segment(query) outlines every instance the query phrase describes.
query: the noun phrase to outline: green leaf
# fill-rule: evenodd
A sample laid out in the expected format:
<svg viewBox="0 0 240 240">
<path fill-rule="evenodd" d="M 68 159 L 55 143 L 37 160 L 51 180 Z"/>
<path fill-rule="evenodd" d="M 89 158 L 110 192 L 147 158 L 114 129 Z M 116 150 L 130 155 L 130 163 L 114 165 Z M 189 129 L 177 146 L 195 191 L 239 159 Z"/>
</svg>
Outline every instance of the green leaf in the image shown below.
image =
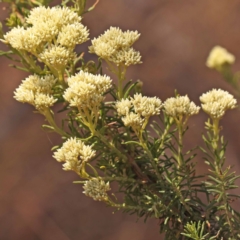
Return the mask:
<svg viewBox="0 0 240 240">
<path fill-rule="evenodd" d="M 84 181 L 73 181 L 74 184 L 84 184 L 86 182 Z"/>
<path fill-rule="evenodd" d="M 58 145 L 57 145 L 53 147 L 52 146 L 51 151 L 54 151 L 58 149 L 59 148 L 61 147 Z"/>
<path fill-rule="evenodd" d="M 13 52 L 11 51 L 7 51 L 5 52 L 0 50 L 0 56 L 9 55 L 9 54 L 13 54 Z"/>
<path fill-rule="evenodd" d="M 127 144 L 135 144 L 140 146 L 142 145 L 138 142 L 134 141 L 128 141 L 123 144 L 129 145 Z"/>
<path fill-rule="evenodd" d="M 54 127 L 53 127 L 49 125 L 42 125 L 42 128 L 45 129 L 51 130 L 54 131 Z"/>
<path fill-rule="evenodd" d="M 130 92 L 131 92 L 131 90 L 139 83 L 137 82 L 135 83 L 130 85 L 130 86 L 126 91 L 124 94 L 124 98 L 123 96 L 124 99 L 128 97 Z"/>
<path fill-rule="evenodd" d="M 26 72 L 30 72 L 30 70 L 26 68 L 15 65 L 11 64 L 8 66 L 15 68 Z"/>
<path fill-rule="evenodd" d="M 99 176 L 97 172 L 93 166 L 91 164 L 87 163 L 85 164 L 88 166 L 93 170 L 95 177 L 98 177 Z"/>
</svg>

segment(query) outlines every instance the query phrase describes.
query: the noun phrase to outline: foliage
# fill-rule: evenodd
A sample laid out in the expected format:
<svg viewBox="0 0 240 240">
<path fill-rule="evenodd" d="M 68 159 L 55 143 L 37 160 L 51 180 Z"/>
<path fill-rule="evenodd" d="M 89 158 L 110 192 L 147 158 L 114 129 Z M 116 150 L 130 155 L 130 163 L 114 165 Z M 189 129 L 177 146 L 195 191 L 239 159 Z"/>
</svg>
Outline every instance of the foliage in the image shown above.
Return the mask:
<svg viewBox="0 0 240 240">
<path fill-rule="evenodd" d="M 188 118 L 198 113 L 200 109 L 186 96 L 181 96 L 176 92 L 174 97 L 167 99 L 163 104 L 160 99 L 143 96 L 141 92 L 142 83 L 126 79 L 126 73 L 130 65 L 141 64 L 141 55 L 132 46 L 140 36 L 137 31 L 124 31 L 112 27 L 99 37 L 93 40 L 88 51 L 99 56 L 98 61 L 85 61 L 83 52 L 75 52 L 75 46 L 88 40 L 88 29 L 81 23 L 82 15 L 94 9 L 98 1 L 86 10 L 86 0 L 64 0 L 59 7 L 46 8 L 51 4 L 51 0 L 16 0 L 3 0 L 9 4 L 10 15 L 5 22 L 10 32 L 4 33 L 1 25 L 0 40 L 9 47 L 9 51 L 1 51 L 0 55 L 7 57 L 16 63 L 15 68 L 26 71 L 31 74 L 14 92 L 15 100 L 33 105 L 37 111 L 45 117 L 48 123 L 42 126 L 46 131 L 55 132 L 61 136 L 63 141 L 62 145 L 53 147 L 54 157 L 58 162 L 63 162 L 63 169 L 76 172 L 80 179 L 74 183 L 84 184 L 84 193 L 95 200 L 102 201 L 113 208 L 120 209 L 127 213 L 143 217 L 145 221 L 149 218 L 159 219 L 160 232 L 164 232 L 166 240 L 194 239 L 198 240 L 227 239 L 240 239 L 240 214 L 232 206 L 232 201 L 239 201 L 239 195 L 232 194 L 232 189 L 236 189 L 235 180 L 240 177 L 232 171 L 226 160 L 226 151 L 227 143 L 221 133 L 220 121 L 227 110 L 236 108 L 236 101 L 232 95 L 222 90 L 213 89 L 200 97 L 202 108 L 210 117 L 206 122 L 206 131 L 203 137 L 205 146 L 200 148 L 205 154 L 205 162 L 210 170 L 203 176 L 197 174 L 196 149 L 183 149 L 185 133 L 188 129 Z M 237 78 L 231 71 L 230 67 L 235 58 L 223 48 L 218 48 L 211 53 L 207 65 L 222 73 L 229 83 L 239 90 Z M 107 62 L 108 70 L 116 76 L 116 84 L 107 76 L 103 74 L 102 61 Z M 124 199 L 122 203 L 111 190 L 110 186 L 114 182 L 118 184 L 118 193 L 122 193 Z M 60 112 L 66 113 L 61 126 L 56 125 L 54 115 Z M 151 116 L 156 116 L 154 121 L 150 121 Z"/>
</svg>

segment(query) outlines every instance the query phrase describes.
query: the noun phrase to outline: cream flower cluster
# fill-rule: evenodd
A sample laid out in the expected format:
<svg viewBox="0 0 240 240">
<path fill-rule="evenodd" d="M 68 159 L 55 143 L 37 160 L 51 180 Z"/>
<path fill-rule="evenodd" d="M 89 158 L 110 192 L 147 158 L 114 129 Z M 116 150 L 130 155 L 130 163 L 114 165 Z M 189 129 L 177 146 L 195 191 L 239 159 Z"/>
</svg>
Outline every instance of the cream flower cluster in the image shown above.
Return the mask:
<svg viewBox="0 0 240 240">
<path fill-rule="evenodd" d="M 68 62 L 76 56 L 75 53 L 68 49 L 64 47 L 60 46 L 51 46 L 53 47 L 49 49 L 45 49 L 39 56 L 39 57 L 41 60 L 42 61 L 53 66 L 58 69 L 66 65 L 67 65 Z"/>
<path fill-rule="evenodd" d="M 109 181 L 108 183 L 106 183 L 100 178 L 93 178 L 87 181 L 86 181 L 83 187 L 84 189 L 83 193 L 87 196 L 91 197 L 92 198 L 96 201 L 107 201 L 108 199 L 107 191 L 109 191 L 111 190 L 109 185 Z"/>
<path fill-rule="evenodd" d="M 65 162 L 63 165 L 63 170 L 67 170 L 65 171 L 72 170 L 78 172 L 80 172 L 81 169 L 84 163 L 85 163 L 95 156 L 96 151 L 91 149 L 93 148 L 90 146 L 85 145 L 82 141 L 78 140 L 75 138 L 70 138 L 65 143 L 64 142 L 62 147 L 55 152 L 53 156 L 58 162 Z"/>
<path fill-rule="evenodd" d="M 66 7 L 61 8 L 59 7 L 47 8 L 43 6 L 32 9 L 26 20 L 30 27 L 16 27 L 4 35 L 5 42 L 9 44 L 14 48 L 18 50 L 24 50 L 36 55 L 40 55 L 40 59 L 46 63 L 51 64 L 60 64 L 61 65 L 73 59 L 74 56 L 72 52 L 76 44 L 80 44 L 88 40 L 88 36 L 89 34 L 87 28 L 80 23 L 81 19 L 75 12 Z M 46 44 L 48 44 L 47 48 L 44 50 Z M 55 45 L 51 43 L 55 42 Z"/>
<path fill-rule="evenodd" d="M 224 48 L 220 46 L 215 46 L 211 51 L 209 55 L 206 63 L 207 67 L 212 68 L 219 70 L 220 70 L 223 65 L 226 64 L 233 64 L 235 61 L 235 57 Z"/>
<path fill-rule="evenodd" d="M 14 93 L 14 97 L 17 101 L 25 103 L 28 103 L 34 106 L 35 106 L 36 109 L 41 111 L 42 109 L 50 107 L 58 100 L 51 95 L 52 91 L 52 88 L 56 82 L 56 80 L 52 75 L 48 75 L 44 77 L 40 77 L 36 75 L 32 75 L 22 81 L 22 84 L 16 89 Z"/>
<path fill-rule="evenodd" d="M 209 91 L 201 96 L 200 99 L 200 100 L 202 103 L 202 108 L 206 113 L 210 115 L 210 117 L 214 119 L 218 119 L 222 118 L 226 111 L 226 110 L 231 109 L 233 109 L 237 107 L 237 102 L 235 98 L 230 94 L 226 91 L 219 89 L 214 89 L 210 91 Z"/>
<path fill-rule="evenodd" d="M 164 103 L 164 109 L 166 114 L 174 118 L 178 118 L 182 116 L 186 116 L 188 117 L 190 116 L 198 113 L 200 109 L 200 107 L 196 106 L 194 102 L 190 101 L 190 100 L 187 95 L 185 96 L 180 96 L 168 98 Z"/>
<path fill-rule="evenodd" d="M 141 56 L 139 52 L 135 50 L 131 47 L 135 41 L 139 38 L 140 34 L 136 31 L 129 31 L 124 32 L 120 29 L 115 27 L 109 27 L 111 28 L 97 38 L 92 39 L 92 46 L 89 47 L 90 53 L 94 53 L 100 57 L 108 61 L 113 62 L 118 66 L 121 65 L 129 66 L 130 65 L 141 64 Z"/>
<path fill-rule="evenodd" d="M 111 78 L 105 75 L 104 76 L 100 75 L 95 75 L 82 71 L 78 72 L 76 75 L 69 78 L 68 77 L 68 82 L 69 88 L 66 89 L 63 96 L 70 104 L 70 106 L 77 107 L 80 109 L 86 108 L 91 109 L 98 107 L 103 100 L 104 98 L 103 94 L 109 89 L 111 88 Z"/>
<path fill-rule="evenodd" d="M 162 104 L 161 100 L 155 97 L 149 97 L 143 96 L 140 94 L 135 94 L 133 98 L 129 99 L 121 99 L 123 100 L 117 102 L 116 104 L 116 108 L 119 115 L 122 116 L 122 120 L 125 126 L 129 126 L 133 128 L 134 129 L 138 129 L 142 128 L 144 121 L 149 119 L 149 117 L 160 114 L 160 110 L 162 106 Z"/>
</svg>

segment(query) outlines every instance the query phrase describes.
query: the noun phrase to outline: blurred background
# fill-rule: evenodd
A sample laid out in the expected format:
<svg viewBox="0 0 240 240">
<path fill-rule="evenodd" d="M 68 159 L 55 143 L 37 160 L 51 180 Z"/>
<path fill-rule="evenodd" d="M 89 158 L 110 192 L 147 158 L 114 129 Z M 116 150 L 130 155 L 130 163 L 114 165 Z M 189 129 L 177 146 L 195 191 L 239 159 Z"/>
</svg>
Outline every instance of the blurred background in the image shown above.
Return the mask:
<svg viewBox="0 0 240 240">
<path fill-rule="evenodd" d="M 107 207 L 102 202 L 96 202 L 82 194 L 82 186 L 71 183 L 79 177 L 73 173 L 62 171 L 61 164 L 55 161 L 52 157 L 51 147 L 61 142 L 58 136 L 44 132 L 40 126 L 45 122 L 41 115 L 33 113 L 33 108 L 26 104 L 21 104 L 13 99 L 13 91 L 28 74 L 7 66 L 12 63 L 1 56 L 0 61 L 0 76 L 1 80 L 0 97 L 0 240 L 120 240 L 154 240 L 161 239 L 157 220 L 150 220 L 146 223 L 133 216 L 126 215 Z M 237 60 L 233 67 L 235 71 L 240 70 L 240 0 L 227 0 L 215 1 L 203 0 L 199 1 L 187 0 L 100 0 L 95 10 L 85 16 L 84 22 L 90 30 L 91 37 L 95 37 L 102 33 L 111 26 L 118 26 L 123 29 L 137 30 L 142 34 L 135 46 L 142 54 L 143 65 L 130 67 L 127 78 L 136 80 L 140 79 L 144 84 L 144 94 L 151 96 L 157 96 L 163 100 L 173 95 L 176 88 L 180 94 L 187 95 L 199 105 L 199 95 L 213 88 L 221 88 L 233 93 L 231 87 L 223 81 L 219 74 L 204 65 L 209 52 L 213 46 L 220 45 L 226 48 L 236 56 Z M 240 129 L 238 125 L 240 121 L 240 110 L 228 111 L 222 122 L 224 136 L 229 141 L 227 153 L 228 161 L 234 165 L 234 169 L 240 174 Z M 185 140 L 185 145 L 189 148 L 202 143 L 201 135 L 204 130 L 204 122 L 208 117 L 202 113 L 191 118 L 189 123 L 190 129 Z M 0 3 L 0 21 L 4 20 L 6 16 L 5 4 Z M 207 167 L 203 163 L 203 159 L 198 157 L 199 172 L 207 171 Z M 79 50 L 87 51 L 87 47 L 91 42 L 86 42 Z M 95 1 L 89 0 L 90 6 Z M 5 47 L 1 44 L 1 50 Z"/>
</svg>

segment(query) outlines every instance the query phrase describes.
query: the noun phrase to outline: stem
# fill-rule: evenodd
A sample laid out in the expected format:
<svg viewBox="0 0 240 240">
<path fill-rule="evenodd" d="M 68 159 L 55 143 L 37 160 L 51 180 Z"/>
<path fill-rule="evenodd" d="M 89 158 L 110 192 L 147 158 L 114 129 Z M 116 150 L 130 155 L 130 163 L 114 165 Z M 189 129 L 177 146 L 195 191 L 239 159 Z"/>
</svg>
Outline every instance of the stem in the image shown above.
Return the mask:
<svg viewBox="0 0 240 240">
<path fill-rule="evenodd" d="M 105 145 L 118 155 L 118 157 L 126 162 L 127 161 L 127 157 L 120 152 L 115 146 L 115 145 L 110 142 L 103 136 L 97 131 L 93 129 L 90 129 L 93 135 L 98 137 Z"/>
<path fill-rule="evenodd" d="M 217 150 L 218 149 L 219 135 L 220 130 L 219 127 L 219 119 L 212 119 L 213 121 L 213 142 L 212 146 L 214 150 Z"/>
<path fill-rule="evenodd" d="M 65 81 L 64 83 L 63 71 L 59 70 L 58 71 L 58 77 L 61 84 L 64 85 Z"/>
<path fill-rule="evenodd" d="M 123 82 L 125 79 L 127 67 L 125 66 L 123 66 L 123 70 L 121 64 L 116 70 L 114 67 L 109 61 L 105 59 L 108 65 L 110 71 L 115 74 L 118 78 L 117 94 L 118 100 L 121 100 L 123 97 Z"/>
<path fill-rule="evenodd" d="M 102 135 L 102 134 L 95 130 L 95 126 L 90 122 L 90 126 L 89 124 L 87 125 L 89 128 L 92 134 L 92 135 L 97 137 L 110 149 L 117 154 L 117 156 L 125 162 L 129 161 L 130 163 L 133 167 L 137 176 L 144 182 L 147 181 L 149 181 L 149 178 L 142 173 L 142 171 L 138 165 L 135 161 L 133 157 L 129 155 L 125 156 L 127 155 L 122 154 L 122 152 L 116 148 L 117 147 Z"/>
<path fill-rule="evenodd" d="M 234 75 L 232 72 L 231 67 L 229 65 L 225 66 L 221 71 L 220 69 L 220 72 L 228 83 L 232 86 L 235 91 L 237 96 L 240 97 L 240 86 L 238 82 L 239 78 L 238 73 Z"/>
<path fill-rule="evenodd" d="M 155 171 L 158 178 L 158 180 L 162 180 L 162 177 L 160 173 L 159 172 L 158 167 L 151 152 L 148 148 L 147 144 L 144 141 L 142 137 L 142 134 L 140 134 L 140 136 L 139 141 L 141 145 L 147 154 L 152 165 Z"/>
<path fill-rule="evenodd" d="M 178 163 L 177 169 L 179 170 L 182 166 L 183 164 L 185 167 L 185 162 L 182 156 L 183 146 L 183 127 L 185 126 L 186 120 L 183 124 L 183 117 L 184 116 L 180 115 L 179 118 L 175 118 L 176 126 L 177 124 L 178 134 L 178 152 L 176 156 L 175 156 Z M 172 184 L 172 185 L 177 195 L 180 199 L 180 201 L 188 212 L 192 215 L 192 210 L 185 201 L 185 199 L 187 196 L 184 197 L 182 193 L 181 189 L 179 189 L 180 183 L 182 181 L 182 177 L 178 176 L 177 179 L 178 184 L 177 187 L 173 181 Z M 188 190 L 188 191 L 191 190 L 191 186 L 189 180 L 189 175 L 186 176 L 186 177 L 189 189 Z"/>
<path fill-rule="evenodd" d="M 119 100 L 123 98 L 123 88 L 122 84 L 123 86 L 123 82 L 125 79 L 126 72 L 126 68 L 124 65 L 123 72 L 121 66 L 119 66 L 118 69 L 118 76 L 117 74 L 118 78 L 118 96 Z"/>
<path fill-rule="evenodd" d="M 132 210 L 141 210 L 143 209 L 139 206 L 133 206 L 125 205 L 125 203 L 121 204 L 118 204 L 109 199 L 108 199 L 107 203 L 112 207 L 127 209 Z"/>
<path fill-rule="evenodd" d="M 116 75 L 118 75 L 118 70 L 114 68 L 113 64 L 111 64 L 106 58 L 105 60 L 108 65 L 110 71 Z"/>
<path fill-rule="evenodd" d="M 86 109 L 83 109 L 83 111 L 80 111 L 83 113 L 84 117 L 81 119 L 84 124 L 88 127 L 92 134 L 91 138 L 93 136 L 94 136 L 98 137 L 112 152 L 116 153 L 116 155 L 126 163 L 128 160 L 133 167 L 137 176 L 143 181 L 149 181 L 148 177 L 143 174 L 140 168 L 133 158 L 132 156 L 128 155 L 127 156 L 123 154 L 122 153 L 121 151 L 117 149 L 115 145 L 107 139 L 99 132 L 96 130 L 96 126 L 98 117 L 98 109 L 93 109 L 91 114 L 88 113 L 90 112 Z M 93 120 L 94 116 L 95 118 L 93 122 Z M 96 112 L 96 114 L 93 113 Z"/>
<path fill-rule="evenodd" d="M 66 132 L 59 128 L 53 118 L 52 113 L 51 113 L 49 108 L 46 108 L 42 111 L 41 112 L 46 118 L 49 123 L 54 129 L 54 131 L 62 136 L 66 137 L 70 137 L 69 136 Z"/>
<path fill-rule="evenodd" d="M 127 156 L 130 163 L 133 167 L 135 171 L 134 171 L 141 180 L 142 178 L 142 182 L 144 183 L 147 182 L 151 182 L 151 181 L 147 175 L 143 174 L 141 169 L 136 162 L 134 158 L 134 147 L 132 145 L 128 145 L 130 146 L 130 152 L 128 156 Z M 136 135 L 139 139 L 139 135 L 137 130 L 133 128 L 134 131 Z M 128 128 L 127 131 L 127 133 L 130 140 L 131 138 L 130 133 Z M 142 133 L 140 133 L 141 138 L 142 137 Z"/>
<path fill-rule="evenodd" d="M 58 77 L 59 81 L 64 88 L 66 89 L 68 86 L 67 82 L 64 80 L 64 74 L 65 68 L 64 67 L 61 69 L 57 70 Z"/>
<path fill-rule="evenodd" d="M 118 90 L 117 91 L 119 100 L 122 99 L 123 95 L 123 90 L 122 85 L 123 81 L 121 75 L 121 68 L 119 65 L 118 70 Z"/>
<path fill-rule="evenodd" d="M 173 184 L 172 184 L 178 197 L 179 197 L 181 202 L 187 211 L 192 215 L 192 211 L 190 207 L 186 204 L 185 199 L 182 194 L 181 190 L 179 190 L 179 188 L 175 186 L 174 182 Z"/>
<path fill-rule="evenodd" d="M 158 153 L 161 149 L 163 149 L 165 139 L 170 129 L 171 125 L 169 124 L 168 124 L 161 137 L 161 142 L 158 149 Z"/>
<path fill-rule="evenodd" d="M 222 184 L 222 192 L 224 192 L 223 197 L 224 204 L 224 208 L 228 224 L 230 229 L 231 237 L 234 237 L 234 232 L 231 221 L 229 215 L 228 204 L 227 197 L 224 185 L 224 181 Z M 231 212 L 230 213 L 231 215 Z"/>
<path fill-rule="evenodd" d="M 221 187 L 222 199 L 226 217 L 227 223 L 230 229 L 230 236 L 234 239 L 234 231 L 230 218 L 231 214 L 232 215 L 231 211 L 229 211 L 228 206 L 228 199 L 225 187 L 227 176 L 225 179 L 225 175 L 222 174 L 221 166 L 223 165 L 221 161 L 222 157 L 221 159 L 218 155 L 219 154 L 217 150 L 219 149 L 219 131 L 220 133 L 219 124 L 219 119 L 212 119 L 213 121 L 213 129 L 212 127 L 213 134 L 213 138 L 212 145 L 214 156 L 214 164 L 216 175 L 216 176 L 221 183 Z"/>
<path fill-rule="evenodd" d="M 78 11 L 78 15 L 81 16 L 84 12 L 86 5 L 86 0 L 78 0 L 77 3 Z"/>
<path fill-rule="evenodd" d="M 182 116 L 181 116 L 179 121 L 177 122 L 178 134 L 178 154 L 177 158 L 178 164 L 178 168 L 180 168 L 184 162 L 182 158 L 182 154 L 180 153 L 182 153 L 183 145 L 183 129 Z"/>
<path fill-rule="evenodd" d="M 101 177 L 103 180 L 108 181 L 117 181 L 122 182 L 120 181 L 124 182 L 128 182 L 135 183 L 138 181 L 135 179 L 124 177 Z"/>
<path fill-rule="evenodd" d="M 20 52 L 23 59 L 28 65 L 30 70 L 33 70 L 31 71 L 38 73 L 36 74 L 41 74 L 42 72 L 41 68 L 35 64 L 34 60 L 30 57 L 29 56 L 26 52 L 22 51 L 18 51 Z"/>
</svg>

